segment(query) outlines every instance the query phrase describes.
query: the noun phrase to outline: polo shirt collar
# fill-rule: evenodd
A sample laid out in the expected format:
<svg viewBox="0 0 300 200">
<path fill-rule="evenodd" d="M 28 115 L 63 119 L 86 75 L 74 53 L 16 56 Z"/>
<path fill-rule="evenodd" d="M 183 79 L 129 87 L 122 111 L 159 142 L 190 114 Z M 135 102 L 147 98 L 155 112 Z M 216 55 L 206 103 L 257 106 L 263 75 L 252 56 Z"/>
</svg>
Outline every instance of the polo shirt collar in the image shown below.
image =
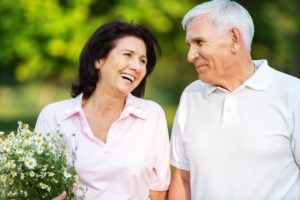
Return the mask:
<svg viewBox="0 0 300 200">
<path fill-rule="evenodd" d="M 79 113 L 83 113 L 82 106 L 82 101 L 83 95 L 81 92 L 81 94 L 75 97 L 72 102 L 74 103 L 68 108 L 66 108 L 64 114 L 65 112 L 64 119 L 66 119 L 74 115 Z"/>
<path fill-rule="evenodd" d="M 144 119 L 146 118 L 144 110 L 142 108 L 141 104 L 140 99 L 136 97 L 131 94 L 129 94 L 126 99 L 125 107 L 120 116 L 120 118 L 124 118 L 131 114 L 139 118 Z M 76 114 L 83 114 L 82 103 L 83 94 L 81 92 L 81 94 L 74 98 L 73 100 L 74 104 L 69 108 L 66 109 L 64 119 L 66 119 Z"/>
<path fill-rule="evenodd" d="M 218 86 L 215 86 L 210 84 L 206 84 L 205 91 L 204 93 L 205 97 L 206 97 L 213 93 L 214 92 L 218 89 Z"/>
<path fill-rule="evenodd" d="M 256 68 L 256 72 L 245 82 L 245 86 L 256 90 L 260 90 L 262 91 L 267 89 L 271 82 L 273 78 L 274 74 L 274 70 L 270 67 L 269 66 L 267 60 L 254 60 L 253 63 L 255 64 Z"/>
<path fill-rule="evenodd" d="M 273 78 L 274 74 L 274 70 L 270 67 L 269 66 L 267 60 L 263 59 L 264 60 L 253 60 L 253 64 L 254 62 L 256 69 L 256 71 L 248 80 L 247 79 L 243 85 L 256 90 L 262 90 L 260 91 L 266 90 Z M 218 89 L 223 91 L 220 87 L 209 84 L 206 84 L 205 91 L 205 97 L 206 97 L 214 92 Z"/>
<path fill-rule="evenodd" d="M 146 117 L 145 112 L 142 108 L 141 101 L 142 100 L 137 97 L 136 97 L 131 94 L 130 93 L 127 97 L 124 109 L 120 116 L 120 118 L 124 118 L 131 114 L 141 119 L 145 119 Z"/>
</svg>

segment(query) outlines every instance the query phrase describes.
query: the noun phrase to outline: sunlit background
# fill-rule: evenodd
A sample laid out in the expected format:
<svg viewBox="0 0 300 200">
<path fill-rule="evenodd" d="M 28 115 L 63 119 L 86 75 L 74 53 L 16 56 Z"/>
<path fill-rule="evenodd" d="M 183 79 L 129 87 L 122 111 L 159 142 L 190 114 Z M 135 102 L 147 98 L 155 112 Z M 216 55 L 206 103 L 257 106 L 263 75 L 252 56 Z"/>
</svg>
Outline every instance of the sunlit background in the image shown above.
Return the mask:
<svg viewBox="0 0 300 200">
<path fill-rule="evenodd" d="M 28 123 L 34 128 L 36 119 L 42 107 L 51 102 L 70 98 L 70 84 L 75 78 L 77 71 L 79 54 L 83 46 L 92 33 L 102 24 L 111 20 L 120 20 L 144 24 L 150 28 L 157 36 L 161 45 L 163 52 L 154 72 L 149 78 L 146 93 L 146 98 L 151 99 L 162 105 L 166 113 L 169 127 L 170 128 L 182 90 L 187 84 L 196 79 L 193 66 L 186 62 L 186 56 L 187 50 L 184 39 L 185 34 L 181 27 L 181 20 L 186 11 L 202 1 L 190 0 L 31 0 L 0 0 L 0 131 L 8 131 L 16 129 L 18 120 Z M 256 0 L 243 0 L 238 2 L 248 9 L 253 18 L 256 29 L 252 51 L 252 55 L 254 59 L 264 58 L 269 60 L 269 64 L 275 68 L 300 78 L 300 0 L 266 0 L 262 1 Z"/>
</svg>

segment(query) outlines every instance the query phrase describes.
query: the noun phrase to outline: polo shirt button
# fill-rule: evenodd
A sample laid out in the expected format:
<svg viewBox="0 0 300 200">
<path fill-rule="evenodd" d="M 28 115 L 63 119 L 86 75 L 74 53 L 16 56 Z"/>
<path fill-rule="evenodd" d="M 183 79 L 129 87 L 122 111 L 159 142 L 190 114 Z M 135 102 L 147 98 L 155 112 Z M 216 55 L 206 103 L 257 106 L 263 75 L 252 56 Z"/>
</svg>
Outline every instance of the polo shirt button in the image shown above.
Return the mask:
<svg viewBox="0 0 300 200">
<path fill-rule="evenodd" d="M 109 148 L 106 146 L 104 146 L 104 153 L 109 153 Z"/>
</svg>

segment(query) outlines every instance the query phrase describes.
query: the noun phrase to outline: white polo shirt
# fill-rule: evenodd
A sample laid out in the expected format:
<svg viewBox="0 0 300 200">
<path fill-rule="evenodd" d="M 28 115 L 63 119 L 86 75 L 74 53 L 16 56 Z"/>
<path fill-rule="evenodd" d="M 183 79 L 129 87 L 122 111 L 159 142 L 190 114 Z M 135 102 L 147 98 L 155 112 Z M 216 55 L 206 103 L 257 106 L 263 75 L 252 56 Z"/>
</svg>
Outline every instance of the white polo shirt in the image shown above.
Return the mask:
<svg viewBox="0 0 300 200">
<path fill-rule="evenodd" d="M 256 72 L 242 85 L 233 92 L 229 92 L 221 88 L 204 83 L 198 80 L 190 84 L 183 92 L 173 125 L 171 144 L 171 164 L 178 168 L 190 171 L 192 200 L 300 200 L 300 178 L 299 174 L 300 154 L 300 80 L 296 78 L 275 70 L 269 67 L 266 60 L 253 61 L 257 68 Z"/>
<path fill-rule="evenodd" d="M 35 129 L 42 132 L 56 133 L 58 124 L 61 124 L 61 129 L 64 134 L 68 148 L 74 150 L 77 146 L 75 166 L 79 176 L 80 184 L 87 188 L 86 200 L 144 200 L 149 199 L 149 190 L 166 191 L 169 185 L 170 177 L 169 157 L 170 153 L 169 139 L 167 125 L 165 115 L 163 110 L 157 103 L 129 95 L 127 98 L 125 107 L 119 118 L 109 127 L 106 144 L 96 138 L 92 132 L 82 109 L 82 94 L 75 98 L 50 104 L 43 109 L 38 118 Z M 77 133 L 77 138 L 71 137 L 72 133 Z"/>
</svg>

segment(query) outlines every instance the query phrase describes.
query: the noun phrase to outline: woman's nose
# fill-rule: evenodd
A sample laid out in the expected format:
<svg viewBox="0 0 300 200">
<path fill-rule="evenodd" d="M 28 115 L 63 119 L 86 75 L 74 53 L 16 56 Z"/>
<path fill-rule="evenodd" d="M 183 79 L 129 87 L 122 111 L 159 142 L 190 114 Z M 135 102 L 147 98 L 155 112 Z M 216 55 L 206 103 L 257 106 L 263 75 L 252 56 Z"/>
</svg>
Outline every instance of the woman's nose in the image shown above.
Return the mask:
<svg viewBox="0 0 300 200">
<path fill-rule="evenodd" d="M 132 69 L 136 71 L 138 71 L 143 67 L 142 64 L 139 59 L 133 59 L 131 63 L 130 64 L 130 69 Z"/>
</svg>

